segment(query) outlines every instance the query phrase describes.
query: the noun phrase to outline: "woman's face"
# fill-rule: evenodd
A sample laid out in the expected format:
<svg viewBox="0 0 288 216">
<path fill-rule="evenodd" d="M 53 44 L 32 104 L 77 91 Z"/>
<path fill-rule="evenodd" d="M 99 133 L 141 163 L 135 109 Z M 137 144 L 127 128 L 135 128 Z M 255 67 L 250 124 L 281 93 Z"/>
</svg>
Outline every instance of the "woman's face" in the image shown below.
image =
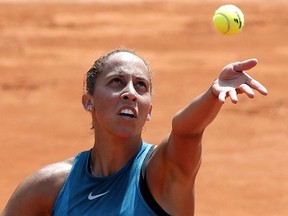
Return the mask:
<svg viewBox="0 0 288 216">
<path fill-rule="evenodd" d="M 141 136 L 141 132 L 146 120 L 152 109 L 151 82 L 150 74 L 147 67 L 141 59 L 135 55 L 127 52 L 119 52 L 110 56 L 106 62 L 102 72 L 100 73 L 95 82 L 95 87 L 92 102 L 94 107 L 93 114 L 93 125 L 96 131 L 97 132 L 110 133 L 114 135 L 124 137 Z"/>
</svg>

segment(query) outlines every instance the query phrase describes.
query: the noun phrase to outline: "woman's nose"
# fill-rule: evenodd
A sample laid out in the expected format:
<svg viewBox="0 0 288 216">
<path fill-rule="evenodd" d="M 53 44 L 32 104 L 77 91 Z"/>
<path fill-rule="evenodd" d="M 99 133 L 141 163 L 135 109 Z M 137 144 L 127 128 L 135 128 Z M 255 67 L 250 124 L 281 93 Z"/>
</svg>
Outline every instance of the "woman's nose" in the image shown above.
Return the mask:
<svg viewBox="0 0 288 216">
<path fill-rule="evenodd" d="M 137 100 L 136 91 L 133 85 L 129 84 L 129 86 L 128 84 L 124 90 L 123 88 L 123 93 L 121 95 L 122 99 L 126 100 L 130 100 L 135 101 Z"/>
</svg>

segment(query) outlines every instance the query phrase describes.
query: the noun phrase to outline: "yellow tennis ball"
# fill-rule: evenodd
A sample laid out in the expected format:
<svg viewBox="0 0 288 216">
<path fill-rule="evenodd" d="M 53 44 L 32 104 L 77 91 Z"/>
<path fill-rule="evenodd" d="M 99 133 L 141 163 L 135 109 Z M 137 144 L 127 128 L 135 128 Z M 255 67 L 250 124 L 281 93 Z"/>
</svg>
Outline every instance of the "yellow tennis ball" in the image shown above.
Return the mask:
<svg viewBox="0 0 288 216">
<path fill-rule="evenodd" d="M 240 9 L 234 5 L 223 5 L 216 10 L 214 15 L 213 18 L 213 22 L 215 27 L 217 31 L 225 35 L 232 35 L 237 33 L 242 30 L 242 29 L 244 25 L 244 15 Z"/>
</svg>

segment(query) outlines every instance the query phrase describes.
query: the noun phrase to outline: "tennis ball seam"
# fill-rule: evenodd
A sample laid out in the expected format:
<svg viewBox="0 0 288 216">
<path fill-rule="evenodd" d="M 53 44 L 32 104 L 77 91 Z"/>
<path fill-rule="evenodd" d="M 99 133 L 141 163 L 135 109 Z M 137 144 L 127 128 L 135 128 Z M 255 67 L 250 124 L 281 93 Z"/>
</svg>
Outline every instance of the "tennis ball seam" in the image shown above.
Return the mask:
<svg viewBox="0 0 288 216">
<path fill-rule="evenodd" d="M 224 17 L 226 19 L 227 23 L 227 30 L 222 34 L 227 34 L 230 30 L 230 20 L 229 19 L 225 14 L 221 13 L 217 13 L 214 15 L 220 15 Z"/>
</svg>

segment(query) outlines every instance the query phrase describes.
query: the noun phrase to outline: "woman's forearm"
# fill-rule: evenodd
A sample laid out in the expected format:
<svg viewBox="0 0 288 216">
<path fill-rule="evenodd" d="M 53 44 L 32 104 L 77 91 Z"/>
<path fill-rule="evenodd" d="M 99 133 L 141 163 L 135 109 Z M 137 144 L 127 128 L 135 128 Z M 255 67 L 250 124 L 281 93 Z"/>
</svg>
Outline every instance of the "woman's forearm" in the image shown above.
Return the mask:
<svg viewBox="0 0 288 216">
<path fill-rule="evenodd" d="M 212 89 L 210 87 L 207 91 L 197 97 L 187 106 L 176 114 L 173 120 L 172 126 L 173 132 L 183 136 L 196 134 L 200 133 L 214 120 L 222 106 L 222 103 L 218 100 L 217 96 L 212 93 Z"/>
</svg>

